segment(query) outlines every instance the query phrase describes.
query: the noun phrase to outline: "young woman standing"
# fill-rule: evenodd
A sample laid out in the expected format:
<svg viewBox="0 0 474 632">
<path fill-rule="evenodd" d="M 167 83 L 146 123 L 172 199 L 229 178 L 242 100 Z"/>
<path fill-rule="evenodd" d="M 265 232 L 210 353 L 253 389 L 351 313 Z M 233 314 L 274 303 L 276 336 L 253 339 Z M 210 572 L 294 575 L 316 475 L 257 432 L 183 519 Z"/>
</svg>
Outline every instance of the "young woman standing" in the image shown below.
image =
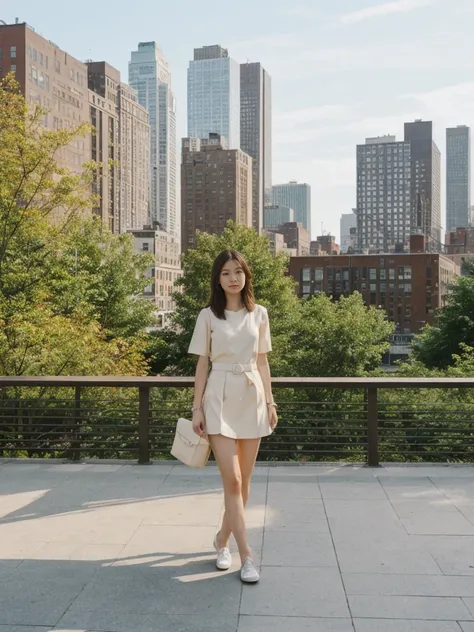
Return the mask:
<svg viewBox="0 0 474 632">
<path fill-rule="evenodd" d="M 249 496 L 251 478 L 259 448 L 261 437 L 271 434 L 277 424 L 276 406 L 272 397 L 270 372 L 266 353 L 272 350 L 267 309 L 255 303 L 250 270 L 242 255 L 232 249 L 221 253 L 214 262 L 211 278 L 211 305 L 200 312 L 188 352 L 199 356 L 196 369 L 193 412 L 193 429 L 199 435 L 207 434 L 223 481 L 225 511 L 221 528 L 213 541 L 217 554 L 216 567 L 221 570 L 228 570 L 232 562 L 228 544 L 232 532 L 236 541 L 241 561 L 241 581 L 255 584 L 259 577 L 247 539 L 244 508 Z M 209 374 L 209 360 L 213 364 Z"/>
</svg>

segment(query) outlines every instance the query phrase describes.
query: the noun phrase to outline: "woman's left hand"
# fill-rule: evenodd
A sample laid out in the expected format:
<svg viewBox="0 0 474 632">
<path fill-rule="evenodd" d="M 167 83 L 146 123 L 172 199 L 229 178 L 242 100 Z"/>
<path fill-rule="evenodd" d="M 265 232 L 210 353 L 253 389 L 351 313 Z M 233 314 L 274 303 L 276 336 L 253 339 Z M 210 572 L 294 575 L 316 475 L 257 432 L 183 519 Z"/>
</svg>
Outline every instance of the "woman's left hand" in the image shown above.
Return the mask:
<svg viewBox="0 0 474 632">
<path fill-rule="evenodd" d="M 278 417 L 277 412 L 275 406 L 271 405 L 268 407 L 269 419 L 269 423 L 272 430 L 274 430 L 276 427 L 278 423 Z"/>
</svg>

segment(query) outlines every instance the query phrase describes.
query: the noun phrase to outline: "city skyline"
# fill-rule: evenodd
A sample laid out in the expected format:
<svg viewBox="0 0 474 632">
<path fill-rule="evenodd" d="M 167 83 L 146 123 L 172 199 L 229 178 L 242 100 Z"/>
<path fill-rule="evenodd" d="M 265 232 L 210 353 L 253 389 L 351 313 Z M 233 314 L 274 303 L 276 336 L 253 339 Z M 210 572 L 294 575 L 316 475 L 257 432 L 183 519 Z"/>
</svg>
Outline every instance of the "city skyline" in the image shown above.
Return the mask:
<svg viewBox="0 0 474 632">
<path fill-rule="evenodd" d="M 311 183 L 314 203 L 313 225 L 339 236 L 339 218 L 355 205 L 356 175 L 353 148 L 367 137 L 391 133 L 402 139 L 404 122 L 420 118 L 434 121 L 434 137 L 445 159 L 445 129 L 459 124 L 474 125 L 474 112 L 471 106 L 474 95 L 474 82 L 470 81 L 472 61 L 462 53 L 470 43 L 469 17 L 473 8 L 468 0 L 457 0 L 455 8 L 439 0 L 420 2 L 352 0 L 337 0 L 328 6 L 315 7 L 313 2 L 302 0 L 294 7 L 277 0 L 271 13 L 245 0 L 237 6 L 216 4 L 213 8 L 219 33 L 209 34 L 207 17 L 187 0 L 170 7 L 165 20 L 157 6 L 145 0 L 141 12 L 131 12 L 125 3 L 118 2 L 113 13 L 86 0 L 72 22 L 64 21 L 58 0 L 47 0 L 41 5 L 25 0 L 19 16 L 78 59 L 105 59 L 126 77 L 129 54 L 139 41 L 157 40 L 170 63 L 178 106 L 178 138 L 186 136 L 186 69 L 194 47 L 218 40 L 238 62 L 260 61 L 273 78 L 274 126 L 274 145 L 273 180 L 277 182 L 295 179 Z M 4 0 L 1 18 L 11 23 L 19 13 L 18 3 Z M 445 228 L 445 170 L 442 172 L 442 223 Z M 404 35 L 403 45 L 399 40 L 400 28 Z M 249 10 L 254 18 L 248 21 Z"/>
</svg>

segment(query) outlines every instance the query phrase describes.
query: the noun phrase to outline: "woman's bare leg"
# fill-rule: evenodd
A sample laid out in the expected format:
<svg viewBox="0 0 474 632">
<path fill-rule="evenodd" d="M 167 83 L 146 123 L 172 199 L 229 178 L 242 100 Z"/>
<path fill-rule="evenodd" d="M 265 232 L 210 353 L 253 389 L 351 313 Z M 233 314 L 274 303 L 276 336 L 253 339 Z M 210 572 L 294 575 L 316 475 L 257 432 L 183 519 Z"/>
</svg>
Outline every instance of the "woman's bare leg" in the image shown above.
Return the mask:
<svg viewBox="0 0 474 632">
<path fill-rule="evenodd" d="M 260 444 L 261 438 L 255 439 L 247 439 L 237 440 L 237 451 L 242 483 L 242 497 L 244 508 L 249 498 L 251 480 Z M 227 546 L 232 530 L 226 510 L 223 519 L 218 538 L 218 547 Z"/>
<path fill-rule="evenodd" d="M 242 477 L 239 464 L 236 440 L 219 435 L 210 435 L 209 437 L 212 449 L 222 478 L 224 490 L 225 509 L 226 515 L 237 544 L 242 563 L 246 558 L 251 556 L 251 552 L 248 544 L 246 531 L 243 500 L 242 497 Z"/>
</svg>

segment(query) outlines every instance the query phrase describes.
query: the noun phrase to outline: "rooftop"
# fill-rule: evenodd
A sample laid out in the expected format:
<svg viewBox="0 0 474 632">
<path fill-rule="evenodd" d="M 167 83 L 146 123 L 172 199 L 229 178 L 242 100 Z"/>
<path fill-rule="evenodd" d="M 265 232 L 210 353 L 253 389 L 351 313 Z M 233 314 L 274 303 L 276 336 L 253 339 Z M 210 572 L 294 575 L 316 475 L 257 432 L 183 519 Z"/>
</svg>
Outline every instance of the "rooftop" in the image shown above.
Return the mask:
<svg viewBox="0 0 474 632">
<path fill-rule="evenodd" d="M 195 472 L 173 463 L 139 466 L 122 462 L 71 463 L 4 460 L 0 462 L 0 630 L 4 632 L 93 631 L 126 632 L 367 632 L 473 632 L 474 624 L 474 467 L 465 466 L 386 466 L 379 468 L 334 465 L 257 467 L 247 513 L 250 541 L 263 572 L 258 586 L 241 586 L 236 555 L 232 571 L 221 573 L 214 569 L 213 537 L 224 505 L 218 473 L 214 465 Z"/>
</svg>

